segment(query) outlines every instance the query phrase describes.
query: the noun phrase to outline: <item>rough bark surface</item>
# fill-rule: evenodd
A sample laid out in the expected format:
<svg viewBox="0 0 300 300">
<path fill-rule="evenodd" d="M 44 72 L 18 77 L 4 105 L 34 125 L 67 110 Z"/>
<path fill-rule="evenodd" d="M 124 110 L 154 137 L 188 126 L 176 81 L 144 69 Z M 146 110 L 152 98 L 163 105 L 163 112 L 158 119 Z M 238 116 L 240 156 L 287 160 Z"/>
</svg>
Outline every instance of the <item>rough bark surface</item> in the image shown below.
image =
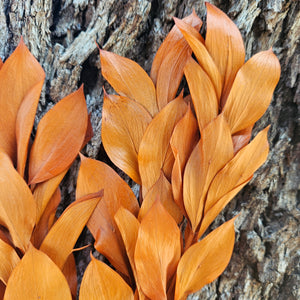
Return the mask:
<svg viewBox="0 0 300 300">
<path fill-rule="evenodd" d="M 248 58 L 259 51 L 272 47 L 281 62 L 282 74 L 270 107 L 255 129 L 255 133 L 271 123 L 269 138 L 271 150 L 267 161 L 256 174 L 253 179 L 231 203 L 217 220 L 215 226 L 239 212 L 242 212 L 236 223 L 236 242 L 233 256 L 227 269 L 221 277 L 198 293 L 189 297 L 192 299 L 300 299 L 299 250 L 300 246 L 299 233 L 299 203 L 297 199 L 299 195 L 299 157 L 300 153 L 298 111 L 300 99 L 299 62 L 300 10 L 300 2 L 296 0 L 215 0 L 209 1 L 227 13 L 240 29 L 243 36 Z M 85 150 L 88 156 L 102 160 L 107 160 L 102 147 L 100 133 L 101 125 L 102 89 L 104 81 L 100 74 L 99 57 L 96 42 L 105 49 L 130 58 L 136 61 L 149 72 L 156 51 L 173 24 L 172 16 L 180 17 L 190 14 L 193 8 L 201 18 L 205 16 L 204 0 L 122 0 L 0 0 L 0 56 L 4 61 L 18 44 L 21 34 L 31 51 L 42 65 L 46 73 L 46 80 L 38 109 L 36 124 L 43 115 L 57 101 L 76 89 L 83 83 L 95 135 Z M 63 199 L 62 208 L 74 200 L 77 165 L 75 164 L 64 180 Z M 89 249 L 76 254 L 81 276 L 89 258 Z M 82 234 L 78 245 L 86 244 L 92 238 Z"/>
</svg>

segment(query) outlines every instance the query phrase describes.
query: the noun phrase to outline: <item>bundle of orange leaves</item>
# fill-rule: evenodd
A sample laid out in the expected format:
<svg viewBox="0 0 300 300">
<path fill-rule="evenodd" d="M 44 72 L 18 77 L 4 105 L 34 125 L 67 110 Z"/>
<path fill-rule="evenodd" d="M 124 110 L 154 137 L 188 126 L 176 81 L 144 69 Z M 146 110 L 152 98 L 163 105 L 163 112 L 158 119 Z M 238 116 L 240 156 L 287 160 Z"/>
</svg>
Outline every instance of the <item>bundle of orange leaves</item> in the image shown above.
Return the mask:
<svg viewBox="0 0 300 300">
<path fill-rule="evenodd" d="M 0 238 L 0 293 L 7 299 L 67 299 L 76 298 L 77 281 L 75 264 L 72 250 L 78 237 L 86 223 L 95 240 L 94 248 L 106 257 L 113 268 L 93 257 L 84 274 L 79 293 L 79 300 L 101 299 L 184 299 L 218 277 L 225 269 L 232 254 L 234 243 L 234 218 L 203 237 L 212 222 L 233 197 L 250 181 L 254 173 L 265 161 L 268 153 L 267 128 L 263 130 L 250 142 L 253 125 L 263 115 L 269 104 L 280 75 L 279 62 L 271 50 L 260 52 L 244 63 L 245 53 L 241 35 L 234 23 L 220 10 L 208 3 L 205 39 L 199 32 L 203 22 L 194 13 L 182 20 L 175 19 L 175 24 L 156 54 L 149 77 L 143 69 L 133 61 L 102 50 L 100 54 L 102 74 L 119 95 L 104 95 L 102 126 L 102 138 L 105 149 L 112 162 L 140 185 L 139 200 L 124 180 L 107 164 L 82 156 L 77 182 L 76 199 L 56 221 L 55 213 L 60 200 L 59 184 L 82 147 L 87 143 L 92 134 L 82 88 L 58 102 L 39 122 L 34 142 L 30 140 L 36 110 L 45 75 L 42 69 L 21 41 L 14 53 L 0 67 Z M 190 94 L 177 93 L 184 75 Z"/>
</svg>

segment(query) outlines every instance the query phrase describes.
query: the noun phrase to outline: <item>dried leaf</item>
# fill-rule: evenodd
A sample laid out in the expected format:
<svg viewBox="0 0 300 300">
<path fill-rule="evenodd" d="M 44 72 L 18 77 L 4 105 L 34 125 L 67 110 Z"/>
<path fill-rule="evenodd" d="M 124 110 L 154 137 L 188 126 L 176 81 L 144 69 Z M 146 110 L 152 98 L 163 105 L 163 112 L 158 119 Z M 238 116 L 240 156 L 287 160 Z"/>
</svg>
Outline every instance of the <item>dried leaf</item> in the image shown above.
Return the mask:
<svg viewBox="0 0 300 300">
<path fill-rule="evenodd" d="M 242 148 L 248 144 L 251 138 L 253 125 L 252 127 L 251 125 L 250 127 L 238 132 L 234 135 L 232 137 L 234 148 L 234 153 L 236 153 Z"/>
<path fill-rule="evenodd" d="M 161 203 L 169 214 L 173 217 L 177 224 L 181 223 L 183 217 L 178 206 L 174 201 L 172 191 L 172 187 L 171 185 L 164 175 L 161 170 L 161 175 L 157 181 L 150 189 L 144 198 L 142 205 L 140 209 L 138 217 L 139 221 L 143 219 L 156 200 L 159 199 Z"/>
<path fill-rule="evenodd" d="M 95 239 L 95 248 L 101 253 L 106 256 L 115 268 L 127 276 L 130 277 L 128 270 L 129 263 L 127 259 L 126 252 L 119 232 L 114 220 L 114 216 L 121 206 L 125 208 L 135 215 L 138 213 L 139 207 L 136 197 L 130 188 L 120 177 L 116 172 L 107 165 L 102 162 L 87 158 L 81 155 L 81 164 L 78 175 L 77 183 L 76 196 L 77 198 L 87 194 L 92 193 L 100 189 L 104 189 L 104 196 L 96 208 L 87 225 Z"/>
<path fill-rule="evenodd" d="M 236 133 L 253 125 L 264 113 L 269 105 L 275 88 L 278 82 L 280 75 L 280 65 L 277 58 L 270 48 L 270 50 L 258 53 L 248 60 L 238 72 L 234 81 L 223 112 L 230 126 L 232 134 Z"/>
<path fill-rule="evenodd" d="M 153 120 L 151 116 L 143 106 L 128 98 L 115 95 L 107 95 L 105 92 L 104 97 L 104 101 L 102 115 L 102 140 L 106 151 L 112 162 L 139 184 L 141 183 L 139 174 L 137 157 L 141 140 L 148 125 Z"/>
<path fill-rule="evenodd" d="M 50 258 L 44 253 L 31 246 L 20 262 L 13 271 L 8 281 L 4 298 L 4 300 L 25 300 L 32 299 L 49 300 L 60 299 L 71 300 L 71 294 L 66 279 L 60 270 Z"/>
<path fill-rule="evenodd" d="M 0 224 L 5 226 L 9 231 L 14 245 L 19 248 L 24 252 L 25 252 L 28 246 L 33 228 L 35 224 L 36 214 L 36 209 L 34 200 L 31 191 L 23 179 L 14 168 L 10 159 L 7 155 L 0 151 Z"/>
<path fill-rule="evenodd" d="M 226 14 L 210 3 L 206 2 L 207 14 L 207 27 L 205 45 L 218 68 L 221 75 L 223 89 L 222 93 L 221 106 L 223 108 L 237 72 L 242 66 L 244 64 L 245 56 L 245 51 L 241 34 L 237 27 Z"/>
<path fill-rule="evenodd" d="M 217 67 L 214 61 L 207 50 L 204 44 L 195 37 L 194 32 L 192 27 L 186 24 L 179 19 L 174 18 L 176 26 L 180 29 L 184 37 L 188 43 L 194 53 L 201 68 L 206 72 L 214 87 L 217 98 L 218 99 L 220 98 L 222 89 L 222 85 L 221 76 Z"/>
<path fill-rule="evenodd" d="M 84 140 L 87 128 L 87 111 L 85 99 L 83 92 L 83 86 L 80 89 L 64 98 L 53 107 L 42 119 L 39 124 L 34 142 L 31 149 L 29 165 L 29 183 L 32 184 L 41 182 L 50 179 L 66 170 L 71 164 L 78 154 Z"/>
<path fill-rule="evenodd" d="M 197 118 L 200 131 L 202 131 L 204 127 L 216 117 L 217 117 L 219 109 L 219 105 L 218 101 L 213 84 L 206 73 L 192 58 L 187 60 L 187 63 L 184 70 L 184 72 L 187 80 L 191 95 L 194 106 L 195 111 Z"/>
<path fill-rule="evenodd" d="M 149 125 L 141 141 L 138 157 L 139 168 L 143 189 L 143 196 L 145 196 L 148 191 L 158 179 L 161 171 L 166 161 L 167 154 L 169 149 L 171 155 L 172 153 L 170 146 L 170 139 L 175 126 L 184 114 L 186 112 L 187 106 L 183 100 L 181 95 L 177 98 L 166 105 L 156 116 Z M 167 178 L 169 174 L 165 174 Z"/>
<path fill-rule="evenodd" d="M 20 106 L 19 110 L 17 114 L 16 123 L 16 129 L 17 151 L 17 169 L 20 174 L 23 178 L 27 160 L 28 146 L 35 118 L 37 106 L 39 101 L 41 91 L 43 86 L 44 78 L 32 87 L 25 96 Z"/>
<path fill-rule="evenodd" d="M 23 99 L 32 87 L 44 80 L 45 74 L 42 68 L 37 61 L 29 51 L 25 45 L 22 38 L 21 39 L 19 45 L 3 65 L 0 71 L 0 110 L 2 112 L 0 123 L 0 148 L 9 155 L 13 162 L 16 163 L 17 156 L 16 135 L 16 122 L 18 111 Z"/>
<path fill-rule="evenodd" d="M 12 271 L 18 263 L 20 259 L 15 250 L 8 244 L 1 239 L 0 240 L 0 281 L 1 281 L 6 284 L 10 276 Z"/>
<path fill-rule="evenodd" d="M 128 97 L 133 100 L 139 103 L 153 116 L 158 112 L 158 109 L 156 99 L 155 89 L 154 85 L 152 81 L 145 71 L 136 63 L 126 58 L 119 56 L 119 55 L 102 50 L 100 50 L 101 66 L 103 77 L 108 81 L 118 94 Z"/>
<path fill-rule="evenodd" d="M 233 218 L 216 229 L 207 236 L 204 239 L 190 247 L 184 254 L 180 260 L 178 265 L 177 272 L 175 294 L 174 300 L 184 300 L 189 294 L 194 293 L 199 290 L 205 285 L 213 281 L 224 271 L 230 260 L 233 250 L 235 237 L 234 226 L 234 222 L 235 218 Z"/>
<path fill-rule="evenodd" d="M 79 294 L 79 300 L 108 300 L 115 299 L 134 300 L 134 295 L 131 289 L 122 278 L 121 276 L 104 263 L 96 259 L 91 255 L 92 259 L 85 272 L 83 277 Z"/>
<path fill-rule="evenodd" d="M 71 253 L 68 257 L 64 266 L 62 270 L 63 273 L 67 280 L 72 295 L 72 299 L 74 299 L 75 300 L 77 296 L 77 274 L 75 258 L 73 253 Z"/>
<path fill-rule="evenodd" d="M 269 151 L 269 147 L 267 139 L 267 134 L 269 127 L 267 127 L 258 134 L 251 143 L 246 146 L 237 153 L 215 177 L 210 186 L 205 206 L 205 213 L 222 197 L 229 192 L 249 179 L 253 174 L 265 161 L 267 157 Z"/>
<path fill-rule="evenodd" d="M 80 234 L 90 217 L 99 201 L 103 195 L 103 191 L 93 194 L 80 198 L 74 202 L 66 209 L 53 226 L 43 241 L 41 245 L 40 250 L 47 254 L 55 263 L 60 269 L 62 269 L 68 257 L 72 251 L 75 244 Z"/>
<path fill-rule="evenodd" d="M 193 232 L 195 233 L 203 215 L 203 212 L 206 195 L 212 180 L 217 173 L 233 156 L 233 146 L 229 127 L 225 119 L 221 115 L 204 128 L 202 132 L 200 141 L 194 149 L 186 165 L 183 183 L 183 196 L 185 208 L 188 216 L 191 223 Z"/>
<path fill-rule="evenodd" d="M 3 64 L 3 62 L 1 58 L 0 59 L 0 70 L 2 68 Z"/>
<path fill-rule="evenodd" d="M 167 212 L 159 201 L 156 201 L 148 213 L 143 219 L 140 225 L 134 256 L 138 279 L 140 285 L 145 295 L 151 299 L 166 299 L 166 292 L 171 279 L 176 270 L 177 264 L 180 258 L 181 250 L 180 231 L 175 221 Z"/>
<path fill-rule="evenodd" d="M 184 47 L 184 39 L 180 31 L 176 25 L 175 24 L 159 48 L 155 56 L 154 60 L 152 64 L 151 74 L 151 78 L 156 86 L 158 73 L 161 66 L 168 53 L 170 52 L 179 41 L 182 41 Z M 188 24 L 189 24 L 198 31 L 199 31 L 202 24 L 202 21 L 196 14 L 194 10 L 193 13 L 183 19 L 182 21 Z M 197 38 L 201 39 L 199 36 Z"/>
</svg>

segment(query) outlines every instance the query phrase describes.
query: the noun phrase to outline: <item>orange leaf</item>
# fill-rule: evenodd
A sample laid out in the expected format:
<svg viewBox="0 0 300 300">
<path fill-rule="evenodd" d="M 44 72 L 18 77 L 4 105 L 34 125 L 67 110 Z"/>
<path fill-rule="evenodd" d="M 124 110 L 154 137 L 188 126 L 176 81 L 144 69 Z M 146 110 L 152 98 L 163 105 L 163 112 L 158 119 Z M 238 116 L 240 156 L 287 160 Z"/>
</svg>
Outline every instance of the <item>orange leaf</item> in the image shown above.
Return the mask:
<svg viewBox="0 0 300 300">
<path fill-rule="evenodd" d="M 151 74 L 151 78 L 156 85 L 157 81 L 157 78 L 159 70 L 163 62 L 167 55 L 175 46 L 179 41 L 183 41 L 182 46 L 184 46 L 184 39 L 177 26 L 175 24 L 159 48 L 156 54 L 152 65 Z M 202 21 L 196 14 L 194 10 L 193 13 L 183 19 L 182 21 L 186 23 L 191 25 L 197 31 L 199 31 L 202 24 Z M 198 38 L 201 39 L 200 35 Z"/>
<path fill-rule="evenodd" d="M 13 271 L 8 281 L 4 298 L 4 300 L 27 300 L 29 299 L 52 300 L 62 299 L 71 300 L 71 294 L 66 280 L 60 269 L 55 264 L 47 255 L 31 246 L 20 262 Z"/>
<path fill-rule="evenodd" d="M 102 138 L 105 149 L 112 162 L 139 184 L 141 183 L 139 174 L 137 156 L 141 140 L 148 125 L 153 120 L 151 116 L 143 106 L 128 98 L 115 95 L 107 95 L 105 92 L 104 97 L 104 101 L 102 115 Z"/>
<path fill-rule="evenodd" d="M 3 283 L 7 284 L 7 282 L 10 276 L 12 271 L 18 263 L 20 259 L 14 249 L 8 244 L 1 239 L 0 240 L 0 281 L 2 280 Z"/>
<path fill-rule="evenodd" d="M 140 225 L 134 256 L 137 274 L 139 283 L 145 295 L 151 299 L 166 299 L 166 292 L 171 279 L 176 270 L 177 264 L 180 258 L 181 250 L 180 231 L 175 221 L 167 212 L 160 202 L 156 201 L 145 217 L 143 219 Z"/>
<path fill-rule="evenodd" d="M 42 80 L 32 87 L 28 93 L 25 96 L 21 104 L 17 115 L 16 122 L 16 128 L 17 150 L 17 170 L 23 178 L 27 160 L 28 146 L 35 118 L 36 111 L 40 96 L 41 91 L 43 86 L 44 78 Z"/>
<path fill-rule="evenodd" d="M 81 150 L 85 147 L 88 142 L 90 141 L 94 134 L 92 125 L 90 117 L 91 117 L 91 113 L 90 113 L 87 118 L 87 129 L 86 131 L 84 140 L 82 145 L 80 149 Z"/>
<path fill-rule="evenodd" d="M 1 58 L 0 59 L 0 70 L 2 68 L 3 64 L 3 62 Z"/>
<path fill-rule="evenodd" d="M 134 255 L 136 243 L 138 235 L 138 232 L 140 224 L 133 214 L 129 211 L 122 207 L 121 206 L 115 215 L 114 218 L 122 237 L 126 251 L 136 283 L 137 291 L 140 300 L 145 299 L 145 296 L 141 289 L 141 288 L 137 279 L 136 267 L 135 266 Z"/>
<path fill-rule="evenodd" d="M 188 295 L 197 291 L 207 284 L 215 280 L 226 268 L 230 260 L 233 250 L 235 237 L 234 224 L 235 217 L 222 225 L 210 233 L 209 235 L 199 242 L 190 247 L 183 255 L 178 265 L 177 272 L 175 294 L 174 300 L 185 300 Z"/>
<path fill-rule="evenodd" d="M 184 114 L 186 112 L 187 106 L 185 102 L 183 101 L 182 96 L 180 96 L 166 105 L 151 122 L 146 130 L 141 142 L 138 157 L 139 168 L 143 189 L 143 196 L 145 196 L 147 192 L 159 178 L 161 170 L 168 158 L 167 153 L 173 154 L 170 148 L 170 139 L 175 126 Z M 167 178 L 171 174 L 165 174 Z"/>
<path fill-rule="evenodd" d="M 16 151 L 17 148 L 16 143 L 16 122 L 18 111 L 23 99 L 32 87 L 44 80 L 45 74 L 43 70 L 37 61 L 29 51 L 25 45 L 22 38 L 21 39 L 19 45 L 8 59 L 4 63 L 0 71 L 0 110 L 2 114 L 0 122 L 0 148 L 9 155 L 13 162 L 16 163 L 17 154 Z"/>
<path fill-rule="evenodd" d="M 193 103 L 199 126 L 200 131 L 211 121 L 218 115 L 219 105 L 214 88 L 211 81 L 207 75 L 199 65 L 191 57 L 187 62 L 184 71 L 187 80 L 191 95 Z"/>
<path fill-rule="evenodd" d="M 58 187 L 50 199 L 41 217 L 35 227 L 31 239 L 32 244 L 37 248 L 39 248 L 42 242 L 49 231 L 50 230 L 49 223 L 50 218 L 54 215 L 55 215 L 57 208 L 61 200 L 61 195 L 60 190 Z"/>
<path fill-rule="evenodd" d="M 103 195 L 103 191 L 86 196 L 77 200 L 70 205 L 68 207 L 63 213 L 52 227 L 40 246 L 40 250 L 47 254 L 55 263 L 60 269 L 62 269 L 68 257 L 72 251 L 75 244 L 80 234 L 90 217 L 99 201 Z"/>
<path fill-rule="evenodd" d="M 36 225 L 40 220 L 40 219 L 44 212 L 51 198 L 58 187 L 63 178 L 67 172 L 67 170 L 64 170 L 63 172 L 48 180 L 37 184 L 34 189 L 33 194 L 36 204 L 37 213 L 36 216 Z"/>
<path fill-rule="evenodd" d="M 137 215 L 139 207 L 136 197 L 130 188 L 120 177 L 117 173 L 106 164 L 102 162 L 87 158 L 81 155 L 81 164 L 78 175 L 77 183 L 76 196 L 77 198 L 87 194 L 92 193 L 100 189 L 104 189 L 104 194 L 103 198 L 99 203 L 89 221 L 87 225 L 95 239 L 95 248 L 101 253 L 106 256 L 115 268 L 124 274 L 129 277 L 128 268 L 128 262 L 125 249 L 119 232 L 114 220 L 114 216 L 121 206 L 125 208 L 135 215 Z"/>
<path fill-rule="evenodd" d="M 62 271 L 67 280 L 69 286 L 71 291 L 72 297 L 75 300 L 77 295 L 77 274 L 75 258 L 73 253 L 71 253 L 68 257 Z"/>
<path fill-rule="evenodd" d="M 128 59 L 107 51 L 100 50 L 101 66 L 102 74 L 106 80 L 107 80 L 119 95 L 128 97 L 133 100 L 139 103 L 153 116 L 158 112 L 158 106 L 157 108 L 155 89 L 154 85 L 152 81 L 145 71 L 136 63 Z"/>
<path fill-rule="evenodd" d="M 4 225 L 9 231 L 13 242 L 16 247 L 20 248 L 23 252 L 27 249 L 33 228 L 35 224 L 36 212 L 35 202 L 29 188 L 23 179 L 14 168 L 10 159 L 7 155 L 0 151 L 0 224 Z"/>
<path fill-rule="evenodd" d="M 122 278 L 119 274 L 112 270 L 111 268 L 101 261 L 97 260 L 91 255 L 91 261 L 86 270 L 83 277 L 79 294 L 79 300 L 106 300 L 117 299 L 132 300 L 134 299 L 134 295 L 132 290 Z"/>
<path fill-rule="evenodd" d="M 177 205 L 174 201 L 172 191 L 172 187 L 171 185 L 164 175 L 162 171 L 161 172 L 160 177 L 154 185 L 150 189 L 144 198 L 142 205 L 140 209 L 138 217 L 139 221 L 143 219 L 156 200 L 159 199 L 161 203 L 169 214 L 173 217 L 178 225 L 182 220 L 182 213 Z"/>
<path fill-rule="evenodd" d="M 42 119 L 39 124 L 34 142 L 31 149 L 29 165 L 29 184 L 38 183 L 50 179 L 67 169 L 76 157 L 83 143 L 87 129 L 88 119 L 85 98 L 83 92 L 83 86 L 80 89 L 64 98 L 53 107 Z"/>
<path fill-rule="evenodd" d="M 249 127 L 243 130 L 238 132 L 234 135 L 232 137 L 234 148 L 234 153 L 236 153 L 242 148 L 248 144 L 251 138 L 252 130 L 253 126 L 249 126 Z"/>
<path fill-rule="evenodd" d="M 216 174 L 233 156 L 233 146 L 229 127 L 225 119 L 221 115 L 205 127 L 201 133 L 201 137 L 200 141 L 194 149 L 186 165 L 184 176 L 183 189 L 183 196 L 185 208 L 188 216 L 191 223 L 193 232 L 195 233 L 203 215 L 203 212 L 206 195 L 212 180 Z"/>
<path fill-rule="evenodd" d="M 263 115 L 270 103 L 272 95 L 280 77 L 280 65 L 277 58 L 271 50 L 261 52 L 255 55 L 247 61 L 243 67 L 239 70 L 234 81 L 223 112 L 229 124 L 233 134 L 238 132 L 251 126 Z"/>
<path fill-rule="evenodd" d="M 267 139 L 267 134 L 269 127 L 267 127 L 258 134 L 251 143 L 246 146 L 237 153 L 215 177 L 210 186 L 207 196 L 205 207 L 205 213 L 222 197 L 229 192 L 249 179 L 253 174 L 265 161 L 267 157 L 269 151 L 269 147 Z"/>
<path fill-rule="evenodd" d="M 206 34 L 205 45 L 211 56 L 215 62 L 220 72 L 222 79 L 222 84 L 223 88 L 222 95 L 221 106 L 223 108 L 237 72 L 241 68 L 244 63 L 245 57 L 245 52 L 242 37 L 237 27 L 226 14 L 210 3 L 206 2 L 207 14 L 207 30 Z"/>
<path fill-rule="evenodd" d="M 198 62 L 204 71 L 206 72 L 214 87 L 217 98 L 218 99 L 220 98 L 222 89 L 222 85 L 221 76 L 214 61 L 207 50 L 204 44 L 195 37 L 194 32 L 192 27 L 184 23 L 181 19 L 174 18 L 176 26 L 180 29 L 186 40 L 194 53 L 196 57 Z"/>
</svg>

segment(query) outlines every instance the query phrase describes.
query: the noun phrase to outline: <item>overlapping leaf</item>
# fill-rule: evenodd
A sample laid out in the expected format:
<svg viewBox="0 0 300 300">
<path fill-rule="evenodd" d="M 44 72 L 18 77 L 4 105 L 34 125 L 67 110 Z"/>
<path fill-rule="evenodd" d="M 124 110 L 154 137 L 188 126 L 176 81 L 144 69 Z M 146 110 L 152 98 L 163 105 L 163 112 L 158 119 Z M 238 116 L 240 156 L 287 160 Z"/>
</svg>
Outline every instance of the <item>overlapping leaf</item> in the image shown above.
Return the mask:
<svg viewBox="0 0 300 300">
<path fill-rule="evenodd" d="M 102 116 L 102 138 L 105 149 L 112 162 L 127 174 L 136 182 L 140 184 L 140 179 L 138 167 L 138 159 L 137 157 L 141 140 L 146 129 L 152 118 L 148 111 L 143 106 L 128 98 L 115 95 L 107 95 L 105 92 Z"/>
<path fill-rule="evenodd" d="M 202 240 L 189 248 L 180 259 L 177 270 L 175 294 L 174 300 L 184 300 L 188 295 L 201 289 L 205 285 L 216 279 L 224 270 L 228 264 L 232 254 L 235 236 L 234 227 L 234 223 L 235 217 L 219 227 Z"/>
<path fill-rule="evenodd" d="M 32 231 L 35 224 L 36 212 L 35 202 L 30 190 L 25 182 L 14 168 L 10 159 L 7 155 L 0 151 L 0 224 L 4 225 L 8 229 L 15 246 L 25 252 L 28 246 Z"/>
<path fill-rule="evenodd" d="M 104 263 L 95 259 L 91 254 L 91 259 L 92 259 L 85 272 L 82 281 L 79 296 L 79 300 L 107 300 L 116 299 L 133 300 L 134 298 L 133 292 L 131 289 L 122 278 L 121 276 Z"/>
<path fill-rule="evenodd" d="M 134 258 L 135 262 L 138 280 L 142 290 L 149 299 L 166 299 L 166 292 L 171 279 L 176 270 L 177 264 L 179 260 L 181 251 L 180 236 L 180 231 L 175 221 L 167 212 L 159 201 L 156 201 L 141 222 L 138 234 L 136 245 Z"/>
<path fill-rule="evenodd" d="M 102 50 L 100 52 L 102 74 L 106 80 L 107 80 L 119 95 L 128 97 L 133 100 L 139 103 L 153 116 L 158 112 L 158 109 L 156 99 L 155 89 L 154 85 L 152 81 L 145 71 L 136 63 L 128 59 L 112 53 Z"/>
<path fill-rule="evenodd" d="M 29 183 L 32 184 L 41 182 L 52 178 L 61 173 L 70 166 L 80 150 L 84 140 L 87 128 L 88 118 L 85 98 L 83 92 L 83 86 L 79 90 L 67 96 L 55 105 L 42 119 L 39 124 L 34 142 L 31 149 L 29 165 Z"/>
<path fill-rule="evenodd" d="M 50 258 L 44 253 L 31 246 L 24 256 L 19 264 L 14 269 L 8 281 L 4 298 L 4 300 L 26 300 L 30 299 L 53 300 L 61 299 L 70 300 L 72 299 L 68 284 L 64 276 L 60 270 Z"/>
</svg>

